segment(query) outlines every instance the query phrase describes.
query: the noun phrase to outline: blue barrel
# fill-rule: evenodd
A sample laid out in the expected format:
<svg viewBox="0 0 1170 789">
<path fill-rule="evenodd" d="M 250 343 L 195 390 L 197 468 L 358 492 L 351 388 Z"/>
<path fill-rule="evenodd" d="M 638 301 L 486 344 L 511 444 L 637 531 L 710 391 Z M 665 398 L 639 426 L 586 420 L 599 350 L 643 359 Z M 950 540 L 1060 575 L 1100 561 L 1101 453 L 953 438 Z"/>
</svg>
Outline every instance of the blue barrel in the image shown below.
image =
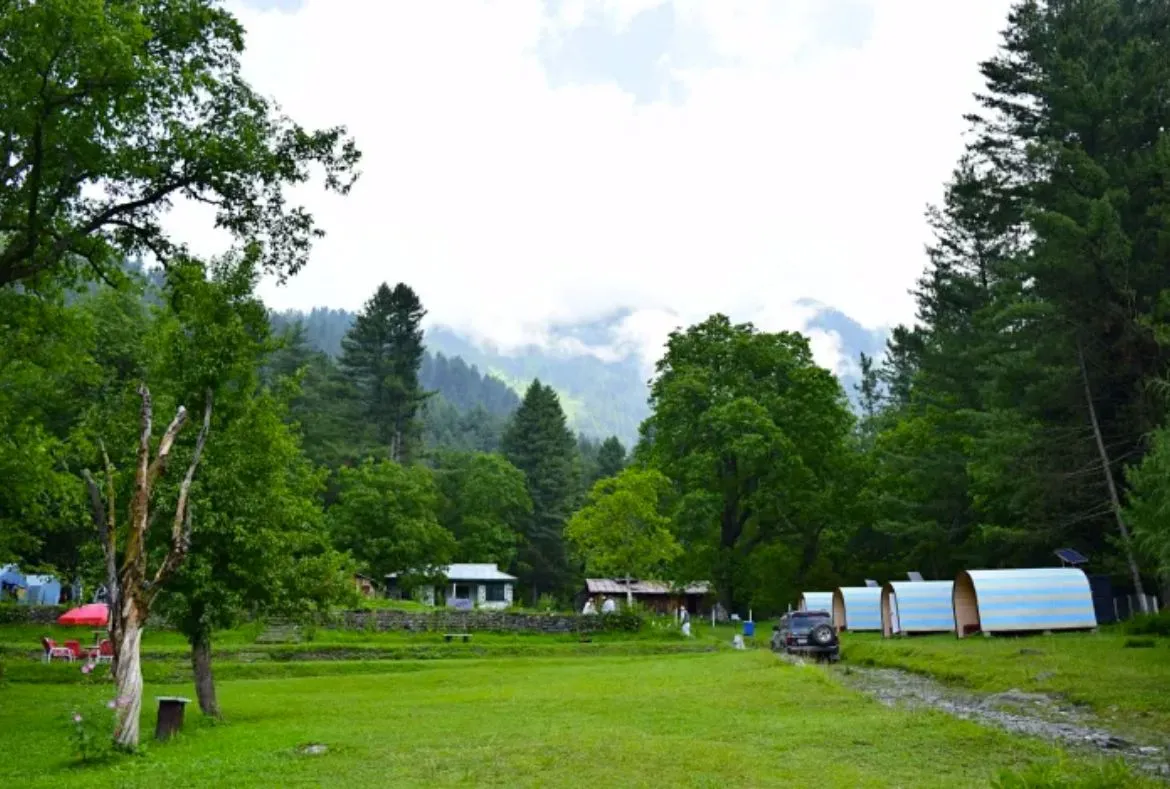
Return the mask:
<svg viewBox="0 0 1170 789">
<path fill-rule="evenodd" d="M 745 621 L 743 624 L 743 635 L 746 637 L 750 637 L 754 636 L 754 627 L 755 623 L 752 621 Z"/>
</svg>

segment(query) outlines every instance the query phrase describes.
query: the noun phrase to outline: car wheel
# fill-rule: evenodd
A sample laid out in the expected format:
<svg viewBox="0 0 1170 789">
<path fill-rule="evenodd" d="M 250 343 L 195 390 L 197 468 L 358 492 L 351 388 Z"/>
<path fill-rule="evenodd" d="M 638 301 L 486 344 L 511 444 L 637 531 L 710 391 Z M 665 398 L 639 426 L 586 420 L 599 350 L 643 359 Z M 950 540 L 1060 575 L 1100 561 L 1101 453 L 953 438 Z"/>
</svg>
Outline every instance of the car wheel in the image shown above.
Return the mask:
<svg viewBox="0 0 1170 789">
<path fill-rule="evenodd" d="M 832 627 L 826 624 L 821 624 L 814 627 L 810 632 L 808 638 L 810 643 L 822 648 L 831 646 L 835 641 L 835 634 Z"/>
</svg>

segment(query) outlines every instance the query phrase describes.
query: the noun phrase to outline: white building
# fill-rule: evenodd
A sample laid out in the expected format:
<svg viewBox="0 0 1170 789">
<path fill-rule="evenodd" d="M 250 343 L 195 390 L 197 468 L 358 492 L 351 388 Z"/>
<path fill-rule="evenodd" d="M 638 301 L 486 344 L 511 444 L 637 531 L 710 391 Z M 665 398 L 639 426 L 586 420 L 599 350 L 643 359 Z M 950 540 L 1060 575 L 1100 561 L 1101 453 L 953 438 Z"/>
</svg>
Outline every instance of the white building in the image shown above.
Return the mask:
<svg viewBox="0 0 1170 789">
<path fill-rule="evenodd" d="M 499 570 L 495 563 L 466 563 L 449 565 L 442 570 L 447 582 L 442 586 L 422 586 L 415 589 L 415 598 L 429 605 L 435 605 L 441 598 L 448 607 L 464 609 L 474 607 L 496 609 L 508 608 L 512 603 L 517 578 Z M 397 572 L 386 575 L 387 595 L 393 597 L 400 596 L 401 592 L 397 585 Z"/>
</svg>

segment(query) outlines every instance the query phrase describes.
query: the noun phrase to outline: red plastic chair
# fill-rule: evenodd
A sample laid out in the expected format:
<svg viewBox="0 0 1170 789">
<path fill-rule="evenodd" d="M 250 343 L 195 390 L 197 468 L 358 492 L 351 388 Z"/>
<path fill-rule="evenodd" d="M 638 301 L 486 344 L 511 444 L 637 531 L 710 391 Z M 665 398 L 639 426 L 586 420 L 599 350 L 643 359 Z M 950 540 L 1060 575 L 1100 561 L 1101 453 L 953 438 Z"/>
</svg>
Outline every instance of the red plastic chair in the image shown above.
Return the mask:
<svg viewBox="0 0 1170 789">
<path fill-rule="evenodd" d="M 42 637 L 42 643 L 44 650 L 43 660 L 50 663 L 54 657 L 65 659 L 71 662 L 74 660 L 74 653 L 68 646 L 58 645 L 54 640 L 47 637 Z"/>
<path fill-rule="evenodd" d="M 71 651 L 72 654 L 75 659 L 81 659 L 83 656 L 82 648 L 79 641 L 74 640 L 64 641 L 64 646 Z"/>
<path fill-rule="evenodd" d="M 97 649 L 91 655 L 97 663 L 107 662 L 112 664 L 113 653 L 112 642 L 108 639 L 103 639 L 100 643 Z"/>
</svg>

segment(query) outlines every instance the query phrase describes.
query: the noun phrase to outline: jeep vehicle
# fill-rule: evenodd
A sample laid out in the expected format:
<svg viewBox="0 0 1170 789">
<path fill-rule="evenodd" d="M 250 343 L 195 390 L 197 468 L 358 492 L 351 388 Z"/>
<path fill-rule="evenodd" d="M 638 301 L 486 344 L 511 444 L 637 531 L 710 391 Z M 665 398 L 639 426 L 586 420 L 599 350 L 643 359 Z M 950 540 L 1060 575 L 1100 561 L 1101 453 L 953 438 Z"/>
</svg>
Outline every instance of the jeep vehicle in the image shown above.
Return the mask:
<svg viewBox="0 0 1170 789">
<path fill-rule="evenodd" d="M 795 611 L 784 615 L 774 629 L 770 645 L 774 651 L 811 656 L 819 660 L 837 661 L 840 657 L 840 644 L 830 613 L 825 611 Z"/>
</svg>

